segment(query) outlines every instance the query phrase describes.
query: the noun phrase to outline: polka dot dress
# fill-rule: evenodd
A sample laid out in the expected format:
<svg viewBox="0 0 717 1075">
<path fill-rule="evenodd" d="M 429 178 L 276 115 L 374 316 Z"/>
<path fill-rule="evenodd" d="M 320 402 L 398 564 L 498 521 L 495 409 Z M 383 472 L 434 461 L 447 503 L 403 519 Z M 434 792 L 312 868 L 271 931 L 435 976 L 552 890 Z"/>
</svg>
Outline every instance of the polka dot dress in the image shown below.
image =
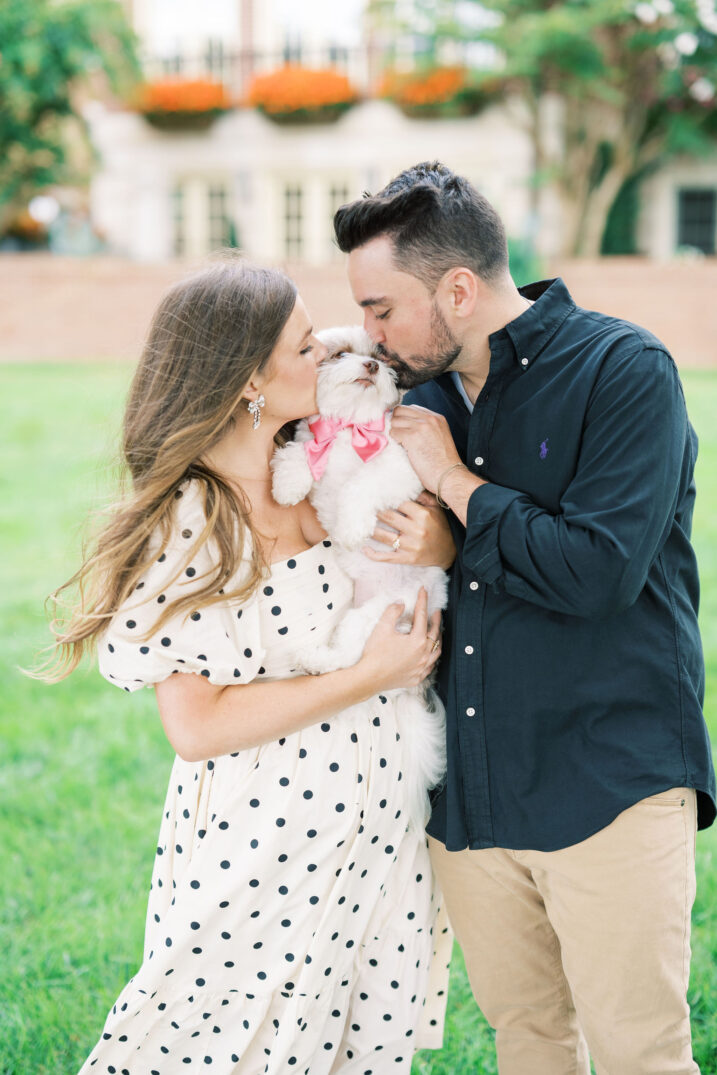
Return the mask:
<svg viewBox="0 0 717 1075">
<path fill-rule="evenodd" d="M 268 745 L 198 763 L 175 759 L 159 836 L 148 907 L 144 960 L 113 1006 L 101 1038 L 81 1070 L 126 1075 L 167 1075 L 210 1068 L 216 1075 L 303 1075 L 409 1073 L 415 1049 L 441 1047 L 451 937 L 431 871 L 425 838 L 406 828 L 402 745 L 390 697 L 380 696 Z M 198 489 L 187 485 L 177 505 L 176 536 L 112 623 L 101 644 L 100 671 L 123 689 L 132 690 L 190 670 L 223 685 L 298 675 L 292 656 L 313 641 L 323 645 L 351 601 L 351 583 L 338 566 L 327 540 L 273 567 L 256 595 L 241 608 L 231 601 L 169 620 L 147 638 L 159 605 L 190 589 L 212 563 L 206 546 L 186 565 L 186 548 L 204 519 Z"/>
</svg>

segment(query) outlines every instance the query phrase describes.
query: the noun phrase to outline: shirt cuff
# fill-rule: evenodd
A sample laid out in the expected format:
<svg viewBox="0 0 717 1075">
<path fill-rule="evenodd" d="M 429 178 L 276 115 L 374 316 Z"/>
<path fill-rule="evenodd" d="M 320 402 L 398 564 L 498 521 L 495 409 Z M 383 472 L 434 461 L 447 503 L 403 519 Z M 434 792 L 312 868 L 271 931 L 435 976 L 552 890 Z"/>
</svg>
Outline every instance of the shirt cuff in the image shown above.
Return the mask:
<svg viewBox="0 0 717 1075">
<path fill-rule="evenodd" d="M 468 501 L 466 524 L 466 536 L 462 552 L 463 565 L 486 584 L 497 583 L 503 572 L 499 546 L 499 534 L 502 517 L 514 502 L 525 495 L 517 491 L 488 482 L 475 489 Z"/>
</svg>

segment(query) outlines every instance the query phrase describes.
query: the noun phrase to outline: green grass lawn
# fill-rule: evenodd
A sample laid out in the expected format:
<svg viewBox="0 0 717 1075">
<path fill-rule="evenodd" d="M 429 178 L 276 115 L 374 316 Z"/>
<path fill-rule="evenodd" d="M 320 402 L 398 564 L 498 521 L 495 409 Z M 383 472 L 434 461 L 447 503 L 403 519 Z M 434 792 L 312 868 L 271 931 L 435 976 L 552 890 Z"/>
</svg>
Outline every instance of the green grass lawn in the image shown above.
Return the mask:
<svg viewBox="0 0 717 1075">
<path fill-rule="evenodd" d="M 81 522 L 89 505 L 100 503 L 111 484 L 119 418 L 130 371 L 125 366 L 0 366 L 0 438 L 3 466 L 0 476 L 0 530 L 5 538 L 0 559 L 3 638 L 0 655 L 2 661 L 0 785 L 0 950 L 5 971 L 0 976 L 0 1075 L 74 1075 L 98 1036 L 107 1011 L 141 958 L 145 905 L 160 813 L 172 756 L 156 715 L 151 691 L 128 696 L 103 682 L 95 672 L 81 673 L 53 688 L 31 681 L 17 672 L 47 640 L 42 600 L 76 565 Z M 684 378 L 690 411 L 701 440 L 695 534 L 703 580 L 702 625 L 708 670 L 707 713 L 713 736 L 717 735 L 717 373 L 689 373 Z M 698 839 L 699 892 L 694 917 L 691 992 L 696 1057 L 704 1075 L 717 1074 L 717 826 Z M 433 1075 L 490 1075 L 497 1072 L 491 1036 L 470 995 L 459 950 L 455 950 L 445 1048 L 439 1053 L 420 1053 L 413 1071 Z"/>
</svg>

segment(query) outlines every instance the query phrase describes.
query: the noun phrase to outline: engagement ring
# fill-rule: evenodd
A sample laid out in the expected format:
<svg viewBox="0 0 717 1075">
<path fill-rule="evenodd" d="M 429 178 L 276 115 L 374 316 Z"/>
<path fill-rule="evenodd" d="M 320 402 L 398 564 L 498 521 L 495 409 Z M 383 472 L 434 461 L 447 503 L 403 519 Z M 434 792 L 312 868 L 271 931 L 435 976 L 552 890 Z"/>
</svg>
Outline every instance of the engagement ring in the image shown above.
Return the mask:
<svg viewBox="0 0 717 1075">
<path fill-rule="evenodd" d="M 398 535 L 392 544 L 392 548 L 394 552 L 395 552 L 399 551 L 400 547 L 400 538 Z"/>
</svg>

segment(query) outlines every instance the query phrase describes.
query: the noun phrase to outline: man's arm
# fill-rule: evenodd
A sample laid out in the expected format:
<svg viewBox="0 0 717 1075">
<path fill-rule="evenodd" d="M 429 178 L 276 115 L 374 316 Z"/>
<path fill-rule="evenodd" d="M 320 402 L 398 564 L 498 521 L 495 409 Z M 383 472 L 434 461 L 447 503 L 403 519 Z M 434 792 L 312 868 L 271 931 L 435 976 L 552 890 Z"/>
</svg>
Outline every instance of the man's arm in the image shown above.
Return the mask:
<svg viewBox="0 0 717 1075">
<path fill-rule="evenodd" d="M 487 483 L 460 466 L 446 474 L 439 493 L 467 528 L 462 555 L 463 568 L 476 578 L 499 587 L 513 595 L 560 613 L 591 617 L 605 617 L 632 605 L 642 590 L 650 567 L 670 531 L 679 495 L 688 420 L 677 372 L 669 356 L 659 349 L 641 347 L 625 352 L 625 345 L 607 358 L 587 408 L 577 471 L 562 497 L 559 512 L 552 515 L 523 492 Z M 413 416 L 398 413 L 391 431 L 403 444 L 426 487 L 434 490 L 446 467 L 459 460 L 444 418 L 411 408 L 418 412 Z"/>
</svg>

